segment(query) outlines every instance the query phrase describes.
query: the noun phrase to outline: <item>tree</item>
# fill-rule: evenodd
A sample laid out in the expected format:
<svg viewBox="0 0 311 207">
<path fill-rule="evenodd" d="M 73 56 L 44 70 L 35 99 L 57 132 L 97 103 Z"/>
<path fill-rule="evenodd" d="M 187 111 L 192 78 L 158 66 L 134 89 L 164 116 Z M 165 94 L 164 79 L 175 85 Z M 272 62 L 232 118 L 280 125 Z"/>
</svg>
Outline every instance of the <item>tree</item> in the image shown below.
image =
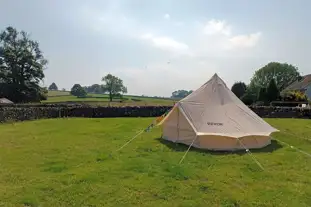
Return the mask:
<svg viewBox="0 0 311 207">
<path fill-rule="evenodd" d="M 247 87 L 245 83 L 243 82 L 235 82 L 231 88 L 231 91 L 239 98 L 240 98 L 245 94 Z"/>
<path fill-rule="evenodd" d="M 38 42 L 31 40 L 26 32 L 22 31 L 20 32 L 12 27 L 8 27 L 0 33 L 0 97 L 5 97 L 15 102 L 31 102 L 43 100 L 47 91 L 39 86 L 40 81 L 42 81 L 44 77 L 43 71 L 47 65 L 47 61 L 40 50 Z"/>
<path fill-rule="evenodd" d="M 274 79 L 271 79 L 268 86 L 266 90 L 266 93 L 267 101 L 272 102 L 270 101 L 274 101 L 278 99 L 280 94 L 279 95 L 279 91 L 277 87 L 276 83 Z"/>
<path fill-rule="evenodd" d="M 40 100 L 47 100 L 48 94 L 48 89 L 45 87 L 43 87 L 40 92 L 40 93 L 39 97 L 40 95 Z"/>
<path fill-rule="evenodd" d="M 249 84 L 250 91 L 251 93 L 256 94 L 259 92 L 260 88 L 266 88 L 271 80 L 274 79 L 276 83 L 278 90 L 281 91 L 295 81 L 300 79 L 301 77 L 297 67 L 294 66 L 286 63 L 271 62 L 256 71 L 251 79 L 250 86 Z"/>
<path fill-rule="evenodd" d="M 90 87 L 94 94 L 95 93 L 101 93 L 102 92 L 102 88 L 101 85 L 98 84 L 94 84 L 90 86 Z"/>
<path fill-rule="evenodd" d="M 267 99 L 267 92 L 266 88 L 260 88 L 258 94 L 257 99 L 258 101 L 262 101 L 262 102 L 266 103 Z"/>
<path fill-rule="evenodd" d="M 243 103 L 247 105 L 250 105 L 254 103 L 254 99 L 255 99 L 254 95 L 248 90 L 246 90 L 246 91 L 242 97 L 240 98 Z"/>
<path fill-rule="evenodd" d="M 49 87 L 48 89 L 51 90 L 58 90 L 58 89 L 57 85 L 53 82 Z"/>
<path fill-rule="evenodd" d="M 112 101 L 113 97 L 122 95 L 120 94 L 123 93 L 127 93 L 127 88 L 123 85 L 123 81 L 119 78 L 115 76 L 111 75 L 113 74 L 109 74 L 102 78 L 103 83 L 104 82 L 106 83 L 102 86 L 102 90 L 106 92 L 106 91 L 108 92 L 110 101 Z"/>
<path fill-rule="evenodd" d="M 71 91 L 70 93 L 75 96 L 80 97 L 84 97 L 88 94 L 87 93 L 83 87 L 79 84 L 74 84 L 72 88 L 71 87 Z"/>
<path fill-rule="evenodd" d="M 184 90 L 176 90 L 178 91 L 174 91 L 172 94 L 171 98 L 177 98 L 179 99 L 184 98 L 193 92 L 191 89 L 190 91 Z"/>
<path fill-rule="evenodd" d="M 90 93 L 96 93 L 98 94 L 103 92 L 102 87 L 102 86 L 98 84 L 94 84 L 90 86 L 86 86 L 84 87 L 87 92 Z"/>
</svg>

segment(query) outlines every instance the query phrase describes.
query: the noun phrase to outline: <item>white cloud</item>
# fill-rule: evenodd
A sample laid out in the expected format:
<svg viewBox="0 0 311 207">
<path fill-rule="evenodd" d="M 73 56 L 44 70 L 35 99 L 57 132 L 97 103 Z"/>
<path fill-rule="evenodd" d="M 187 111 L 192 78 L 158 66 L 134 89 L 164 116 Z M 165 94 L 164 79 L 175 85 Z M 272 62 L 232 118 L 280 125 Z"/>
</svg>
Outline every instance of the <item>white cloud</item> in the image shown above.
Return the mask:
<svg viewBox="0 0 311 207">
<path fill-rule="evenodd" d="M 223 51 L 224 52 L 228 50 L 234 50 L 246 48 L 251 48 L 257 45 L 259 41 L 261 36 L 261 32 L 254 33 L 248 34 L 233 34 L 232 29 L 234 27 L 223 20 L 218 20 L 212 19 L 202 26 L 203 37 L 199 40 L 205 43 L 202 43 L 209 47 L 209 50 L 214 50 L 219 52 Z"/>
<path fill-rule="evenodd" d="M 161 28 L 153 28 L 148 25 L 142 24 L 137 20 L 127 16 L 113 3 L 106 12 L 100 12 L 93 9 L 84 8 L 84 16 L 86 16 L 88 26 L 92 27 L 95 32 L 107 34 L 111 34 L 121 36 L 126 36 L 132 38 L 137 38 L 145 40 L 150 43 L 156 48 L 180 54 L 189 54 L 190 49 L 192 54 L 203 55 L 202 52 L 212 53 L 215 52 L 220 53 L 223 51 L 255 47 L 258 43 L 261 36 L 260 32 L 249 34 L 233 34 L 232 30 L 233 26 L 228 23 L 224 20 L 211 19 L 204 24 L 200 24 L 200 30 L 202 31 L 196 32 L 193 28 L 183 27 L 190 31 L 187 38 L 193 43 L 187 43 L 175 40 L 175 38 L 170 36 L 157 36 L 152 34 L 146 35 L 146 31 L 148 30 L 161 32 Z M 171 26 L 182 26 L 184 23 L 180 21 L 170 21 Z M 168 20 L 172 18 L 167 12 L 163 17 Z"/>
<path fill-rule="evenodd" d="M 226 22 L 222 20 L 217 20 L 213 19 L 209 21 L 208 21 L 206 25 L 205 25 L 203 30 L 205 34 L 210 35 L 217 35 L 221 34 L 223 35 L 230 36 L 231 34 L 231 26 L 226 23 Z"/>
<path fill-rule="evenodd" d="M 180 42 L 177 41 L 169 37 L 161 36 L 155 36 L 152 34 L 148 33 L 142 35 L 141 38 L 150 42 L 154 47 L 173 52 L 182 53 L 188 51 L 189 47 L 187 44 Z"/>
<path fill-rule="evenodd" d="M 170 19 L 170 15 L 168 13 L 164 15 L 164 18 L 168 20 Z"/>
<path fill-rule="evenodd" d="M 148 54 L 149 58 L 145 62 L 142 59 L 142 67 L 135 67 L 136 63 L 132 65 L 128 65 L 120 63 L 111 63 L 113 65 L 113 73 L 123 79 L 129 90 L 129 93 L 152 95 L 170 95 L 171 92 L 177 89 L 195 89 L 205 82 L 216 72 L 222 74 L 227 83 L 231 81 L 231 76 L 235 74 L 237 70 L 241 71 L 241 68 L 247 69 L 244 64 L 235 66 L 231 64 L 237 57 L 245 59 L 247 57 L 254 56 L 251 49 L 259 43 L 261 36 L 260 32 L 248 34 L 242 33 L 234 34 L 233 26 L 223 20 L 218 20 L 212 19 L 204 24 L 200 23 L 198 28 L 192 24 L 183 25 L 185 23 L 174 21 L 168 13 L 162 17 L 170 20 L 165 25 L 151 24 L 146 24 L 133 18 L 124 16 L 120 10 L 119 12 L 101 13 L 90 12 L 92 18 L 88 26 L 92 25 L 102 30 L 97 30 L 105 34 L 117 35 L 120 37 L 132 38 L 142 41 L 146 44 L 155 48 L 155 51 Z M 162 64 L 158 63 L 162 55 L 168 58 Z M 138 49 L 137 52 L 133 52 L 132 56 L 141 55 Z M 171 53 L 156 52 L 156 49 Z M 177 28 L 175 27 L 184 25 L 184 27 Z M 139 76 L 140 82 L 136 81 Z M 171 57 L 176 59 L 171 61 Z M 168 60 L 172 63 L 167 64 Z M 227 77 L 223 75 L 228 73 Z M 227 63 L 228 59 L 230 63 Z M 162 35 L 157 34 L 162 33 Z"/>
<path fill-rule="evenodd" d="M 261 34 L 262 33 L 259 32 L 255 33 L 247 35 L 239 35 L 231 37 L 229 40 L 231 42 L 232 46 L 237 47 L 254 47 L 258 42 L 261 36 Z"/>
</svg>

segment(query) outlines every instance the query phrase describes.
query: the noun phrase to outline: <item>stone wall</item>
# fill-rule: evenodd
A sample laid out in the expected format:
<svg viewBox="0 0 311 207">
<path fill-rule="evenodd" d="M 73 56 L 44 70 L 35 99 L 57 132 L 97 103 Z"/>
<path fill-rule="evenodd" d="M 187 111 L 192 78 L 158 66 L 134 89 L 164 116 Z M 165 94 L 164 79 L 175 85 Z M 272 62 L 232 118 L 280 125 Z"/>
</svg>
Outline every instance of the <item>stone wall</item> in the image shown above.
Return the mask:
<svg viewBox="0 0 311 207">
<path fill-rule="evenodd" d="M 94 118 L 115 117 L 155 117 L 160 116 L 172 108 L 171 106 L 139 106 L 135 107 L 131 106 L 123 107 L 95 107 L 79 105 L 14 105 L 6 106 L 2 105 L 4 106 L 0 106 L 0 122 L 13 121 L 18 121 L 48 118 L 75 117 L 90 117 Z M 261 117 L 266 118 L 303 118 L 307 119 L 311 118 L 311 110 L 304 108 L 276 107 L 249 107 Z"/>
</svg>

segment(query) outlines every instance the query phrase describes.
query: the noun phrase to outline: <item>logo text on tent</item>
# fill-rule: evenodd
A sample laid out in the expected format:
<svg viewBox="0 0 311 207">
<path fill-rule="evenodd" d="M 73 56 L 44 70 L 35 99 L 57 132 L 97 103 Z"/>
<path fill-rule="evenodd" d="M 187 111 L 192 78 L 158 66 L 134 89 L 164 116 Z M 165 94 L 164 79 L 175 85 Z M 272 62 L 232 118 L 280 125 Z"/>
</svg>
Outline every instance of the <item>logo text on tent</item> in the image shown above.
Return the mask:
<svg viewBox="0 0 311 207">
<path fill-rule="evenodd" d="M 222 126 L 224 124 L 222 123 L 217 123 L 211 122 L 207 122 L 208 125 L 218 126 Z"/>
</svg>

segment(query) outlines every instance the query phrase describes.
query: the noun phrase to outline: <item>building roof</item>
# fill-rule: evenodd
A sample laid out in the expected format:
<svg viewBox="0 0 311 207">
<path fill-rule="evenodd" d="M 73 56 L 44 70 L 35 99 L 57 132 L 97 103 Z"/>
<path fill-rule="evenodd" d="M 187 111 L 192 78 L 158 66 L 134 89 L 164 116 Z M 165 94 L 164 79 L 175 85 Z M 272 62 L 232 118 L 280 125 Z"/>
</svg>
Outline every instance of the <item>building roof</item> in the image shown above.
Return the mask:
<svg viewBox="0 0 311 207">
<path fill-rule="evenodd" d="M 5 98 L 0 98 L 0 104 L 13 104 L 13 102 Z"/>
<path fill-rule="evenodd" d="M 285 90 L 299 90 L 304 89 L 311 84 L 311 74 L 307 75 L 303 76 L 303 77 L 300 81 L 296 81 L 287 87 Z"/>
</svg>

